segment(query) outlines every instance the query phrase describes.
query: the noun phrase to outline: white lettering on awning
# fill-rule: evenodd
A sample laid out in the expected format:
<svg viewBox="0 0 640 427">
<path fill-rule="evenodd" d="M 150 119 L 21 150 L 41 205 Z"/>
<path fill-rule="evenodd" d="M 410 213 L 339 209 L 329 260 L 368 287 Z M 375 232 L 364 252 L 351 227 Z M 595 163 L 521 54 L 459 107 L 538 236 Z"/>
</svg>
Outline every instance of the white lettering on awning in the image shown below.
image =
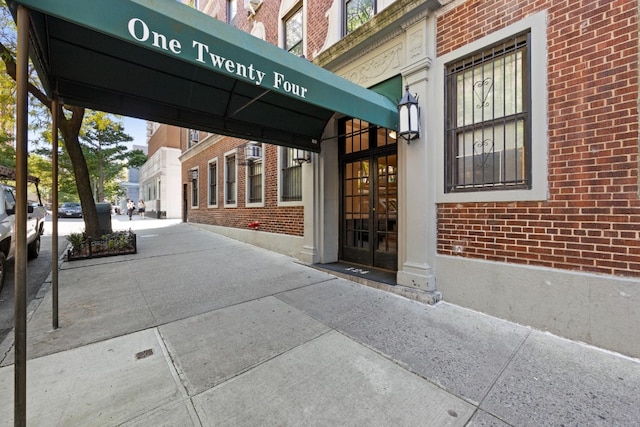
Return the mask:
<svg viewBox="0 0 640 427">
<path fill-rule="evenodd" d="M 205 44 L 194 40 L 193 45 L 196 49 L 196 61 L 206 64 L 205 57 L 205 53 L 208 54 L 210 61 L 210 65 L 221 70 L 224 69 L 229 73 L 241 76 L 252 81 L 257 85 L 261 85 L 266 74 L 265 72 L 255 69 L 253 64 L 246 66 L 245 64 L 239 63 L 213 53 L 209 53 L 209 47 Z"/>
<path fill-rule="evenodd" d="M 195 51 L 195 61 L 201 63 L 225 73 L 241 77 L 259 86 L 267 83 L 265 79 L 267 72 L 256 68 L 253 63 L 248 64 L 224 57 L 211 51 L 209 45 L 193 39 L 192 46 Z M 128 21 L 127 29 L 130 36 L 135 40 L 142 43 L 149 43 L 153 46 L 176 55 L 182 55 L 183 51 L 181 42 L 174 38 L 169 38 L 165 35 L 151 30 L 141 18 L 133 18 Z M 271 88 L 305 99 L 308 89 L 300 84 L 287 79 L 282 72 L 273 71 L 273 80 L 271 84 Z"/>
</svg>

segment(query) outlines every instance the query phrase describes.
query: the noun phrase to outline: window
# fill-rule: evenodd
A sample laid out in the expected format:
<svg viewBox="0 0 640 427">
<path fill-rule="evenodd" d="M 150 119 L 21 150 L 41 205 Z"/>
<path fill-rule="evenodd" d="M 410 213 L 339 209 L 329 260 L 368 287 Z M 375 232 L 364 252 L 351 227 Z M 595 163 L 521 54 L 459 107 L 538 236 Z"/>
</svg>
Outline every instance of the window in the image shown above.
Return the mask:
<svg viewBox="0 0 640 427">
<path fill-rule="evenodd" d="M 237 193 L 236 156 L 234 151 L 234 154 L 227 155 L 225 158 L 225 205 L 235 205 L 237 202 Z"/>
<path fill-rule="evenodd" d="M 530 111 L 529 33 L 507 40 L 447 65 L 445 101 L 446 105 L 445 192 L 453 192 L 531 188 L 531 172 Z"/>
<path fill-rule="evenodd" d="M 262 203 L 263 173 L 263 165 L 262 161 L 251 161 L 247 166 L 247 181 L 248 203 Z"/>
<path fill-rule="evenodd" d="M 298 56 L 304 56 L 303 37 L 303 9 L 300 7 L 285 19 L 284 28 L 285 26 L 285 50 Z"/>
<path fill-rule="evenodd" d="M 189 171 L 189 173 L 191 181 L 191 206 L 194 207 L 198 207 L 198 171 L 199 170 L 196 169 Z"/>
<path fill-rule="evenodd" d="M 232 25 L 234 24 L 237 12 L 237 0 L 228 0 L 227 3 L 227 13 L 226 20 L 227 24 Z"/>
<path fill-rule="evenodd" d="M 302 201 L 302 166 L 293 160 L 293 153 L 294 149 L 290 148 L 281 148 L 281 186 L 280 191 L 281 202 Z"/>
<path fill-rule="evenodd" d="M 199 141 L 199 133 L 197 130 L 189 129 L 188 132 L 188 147 L 190 148 L 197 144 Z"/>
<path fill-rule="evenodd" d="M 217 206 L 217 161 L 214 160 L 209 163 L 208 168 L 208 206 Z"/>
<path fill-rule="evenodd" d="M 345 5 L 345 35 L 350 33 L 365 23 L 372 19 L 375 13 L 375 4 L 374 0 L 346 0 Z"/>
<path fill-rule="evenodd" d="M 5 200 L 5 210 L 11 210 L 15 209 L 16 202 L 14 196 L 13 192 L 7 189 L 4 190 Z"/>
</svg>

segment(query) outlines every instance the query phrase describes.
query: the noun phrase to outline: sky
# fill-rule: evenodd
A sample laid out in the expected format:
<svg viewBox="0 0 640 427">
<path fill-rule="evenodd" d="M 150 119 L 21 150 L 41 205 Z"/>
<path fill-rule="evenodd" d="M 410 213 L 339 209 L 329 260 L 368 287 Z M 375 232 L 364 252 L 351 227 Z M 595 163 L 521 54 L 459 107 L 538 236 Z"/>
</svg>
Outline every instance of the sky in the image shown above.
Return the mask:
<svg viewBox="0 0 640 427">
<path fill-rule="evenodd" d="M 126 117 L 122 117 L 122 121 L 124 126 L 124 132 L 128 134 L 133 137 L 133 141 L 129 144 L 130 148 L 133 145 L 146 145 L 147 140 L 146 135 L 146 121 L 134 118 Z"/>
</svg>

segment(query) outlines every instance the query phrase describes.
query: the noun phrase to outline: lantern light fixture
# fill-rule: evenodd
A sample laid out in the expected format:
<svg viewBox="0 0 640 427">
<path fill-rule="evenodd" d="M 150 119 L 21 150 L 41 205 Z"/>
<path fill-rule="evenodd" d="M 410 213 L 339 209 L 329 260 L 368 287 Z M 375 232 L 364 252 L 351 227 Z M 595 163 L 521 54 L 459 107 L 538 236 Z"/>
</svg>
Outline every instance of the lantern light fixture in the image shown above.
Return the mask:
<svg viewBox="0 0 640 427">
<path fill-rule="evenodd" d="M 194 170 L 189 171 L 191 179 L 193 180 L 197 180 L 198 178 L 198 170 L 196 169 L 192 169 Z"/>
<path fill-rule="evenodd" d="M 409 85 L 407 84 L 405 88 L 406 92 L 398 105 L 399 119 L 399 127 L 397 135 L 407 140 L 409 144 L 411 140 L 419 137 L 419 122 L 420 110 L 417 98 L 409 92 Z"/>
<path fill-rule="evenodd" d="M 310 163 L 311 161 L 311 156 L 309 152 L 304 150 L 298 149 L 294 149 L 293 152 L 293 161 L 294 161 L 300 165 L 301 165 L 306 162 L 306 163 Z"/>
</svg>

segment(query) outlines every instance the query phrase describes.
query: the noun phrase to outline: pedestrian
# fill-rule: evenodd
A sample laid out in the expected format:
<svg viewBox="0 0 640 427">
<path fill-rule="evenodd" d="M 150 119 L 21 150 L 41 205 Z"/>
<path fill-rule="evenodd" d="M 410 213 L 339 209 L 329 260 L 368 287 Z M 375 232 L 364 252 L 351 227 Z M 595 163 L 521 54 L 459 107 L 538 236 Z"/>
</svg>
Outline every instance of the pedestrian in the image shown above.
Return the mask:
<svg viewBox="0 0 640 427">
<path fill-rule="evenodd" d="M 140 199 L 138 202 L 138 212 L 141 217 L 141 219 L 144 219 L 145 217 L 145 212 L 146 208 L 143 199 Z"/>
<path fill-rule="evenodd" d="M 135 205 L 132 199 L 128 199 L 127 206 L 128 215 L 130 220 L 132 220 L 132 216 L 135 209 Z"/>
</svg>

